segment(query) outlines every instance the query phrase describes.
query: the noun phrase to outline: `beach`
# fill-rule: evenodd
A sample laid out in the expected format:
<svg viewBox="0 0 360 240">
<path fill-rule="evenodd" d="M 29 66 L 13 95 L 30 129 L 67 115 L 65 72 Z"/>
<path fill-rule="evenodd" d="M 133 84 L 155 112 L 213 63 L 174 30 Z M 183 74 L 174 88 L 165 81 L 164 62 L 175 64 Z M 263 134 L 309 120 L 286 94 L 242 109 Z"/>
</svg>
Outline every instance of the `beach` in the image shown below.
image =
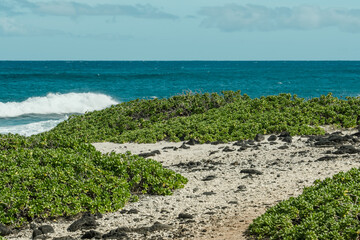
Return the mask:
<svg viewBox="0 0 360 240">
<path fill-rule="evenodd" d="M 109 152 L 122 153 L 130 152 L 145 157 L 151 158 L 161 163 L 165 167 L 173 170 L 188 178 L 188 182 L 183 189 L 175 190 L 172 196 L 139 195 L 139 202 L 128 203 L 123 209 L 116 212 L 94 215 L 79 215 L 71 218 L 42 221 L 34 221 L 20 231 L 15 230 L 6 239 L 31 239 L 35 230 L 44 225 L 50 225 L 54 231 L 46 234 L 41 234 L 34 239 L 78 239 L 82 238 L 127 239 L 249 239 L 245 233 L 252 220 L 264 213 L 267 209 L 290 197 L 295 197 L 302 193 L 304 187 L 311 186 L 316 179 L 324 179 L 342 171 L 360 167 L 357 150 L 359 146 L 358 133 L 356 129 L 338 131 L 327 127 L 327 135 L 318 137 L 310 136 L 290 136 L 285 133 L 274 135 L 258 135 L 254 140 L 226 143 L 216 142 L 205 144 L 199 144 L 195 141 L 188 141 L 175 143 L 162 141 L 154 144 L 144 144 L 128 143 L 124 144 L 106 143 L 94 143 L 95 148 L 104 154 Z M 83 224 L 74 231 L 69 231 L 69 227 L 76 222 L 79 224 L 79 219 Z"/>
</svg>

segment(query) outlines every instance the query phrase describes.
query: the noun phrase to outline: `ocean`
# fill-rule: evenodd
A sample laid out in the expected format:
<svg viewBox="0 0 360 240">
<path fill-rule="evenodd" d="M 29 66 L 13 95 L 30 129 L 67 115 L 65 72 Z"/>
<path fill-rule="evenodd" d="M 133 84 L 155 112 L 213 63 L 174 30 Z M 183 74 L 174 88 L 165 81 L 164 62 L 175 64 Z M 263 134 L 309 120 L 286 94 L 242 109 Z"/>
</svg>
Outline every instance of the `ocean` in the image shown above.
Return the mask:
<svg viewBox="0 0 360 240">
<path fill-rule="evenodd" d="M 269 95 L 276 95 L 280 93 L 291 93 L 308 99 L 332 92 L 335 97 L 360 96 L 360 61 L 0 61 L 0 133 L 16 133 L 27 136 L 47 131 L 68 118 L 72 114 L 82 114 L 88 111 L 100 110 L 114 104 L 139 98 L 143 99 L 164 98 L 190 91 L 197 92 L 220 92 L 224 90 L 239 90 L 253 98 Z"/>
</svg>

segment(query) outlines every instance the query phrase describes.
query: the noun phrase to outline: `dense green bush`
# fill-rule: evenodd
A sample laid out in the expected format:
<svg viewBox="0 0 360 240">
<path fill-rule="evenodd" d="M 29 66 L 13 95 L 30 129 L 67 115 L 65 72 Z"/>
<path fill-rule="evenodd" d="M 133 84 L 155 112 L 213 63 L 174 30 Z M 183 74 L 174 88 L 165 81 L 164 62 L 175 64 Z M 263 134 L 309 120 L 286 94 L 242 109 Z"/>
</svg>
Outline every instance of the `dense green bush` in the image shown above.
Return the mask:
<svg viewBox="0 0 360 240">
<path fill-rule="evenodd" d="M 258 239 L 299 239 L 320 239 L 324 240 L 333 239 L 358 239 L 360 235 L 360 170 L 355 168 L 345 173 L 341 172 L 337 174 L 332 178 L 328 178 L 323 181 L 315 181 L 314 185 L 305 189 L 300 196 L 286 200 L 267 210 L 267 212 L 253 221 L 249 228 L 249 232 Z"/>
<path fill-rule="evenodd" d="M 161 164 L 153 160 L 145 159 L 129 153 L 125 154 L 102 154 L 91 145 L 75 140 L 58 136 L 56 142 L 54 135 L 50 141 L 42 135 L 28 138 L 12 134 L 0 136 L 0 148 L 0 222 L 12 226 L 19 226 L 26 222 L 35 218 L 44 218 L 74 215 L 81 212 L 90 211 L 108 212 L 120 209 L 129 201 L 136 200 L 138 193 L 143 193 L 169 195 L 175 189 L 183 187 L 187 180 L 183 177 L 168 169 L 163 168 Z"/>
<path fill-rule="evenodd" d="M 325 133 L 318 126 L 329 124 L 344 127 L 354 127 L 359 124 L 360 106 L 360 98 L 336 99 L 331 94 L 308 100 L 287 94 L 283 94 L 252 99 L 245 94 L 229 91 L 222 94 L 202 94 L 176 96 L 169 99 L 137 100 L 117 105 L 105 110 L 92 112 L 79 116 L 74 116 L 70 119 L 60 124 L 50 132 L 56 135 L 69 136 L 86 142 L 109 141 L 121 143 L 126 142 L 154 142 L 162 140 L 175 141 L 188 140 L 194 138 L 201 142 L 216 141 L 233 141 L 252 138 L 258 133 L 279 133 L 283 131 L 289 131 L 292 135 L 317 134 Z"/>
</svg>

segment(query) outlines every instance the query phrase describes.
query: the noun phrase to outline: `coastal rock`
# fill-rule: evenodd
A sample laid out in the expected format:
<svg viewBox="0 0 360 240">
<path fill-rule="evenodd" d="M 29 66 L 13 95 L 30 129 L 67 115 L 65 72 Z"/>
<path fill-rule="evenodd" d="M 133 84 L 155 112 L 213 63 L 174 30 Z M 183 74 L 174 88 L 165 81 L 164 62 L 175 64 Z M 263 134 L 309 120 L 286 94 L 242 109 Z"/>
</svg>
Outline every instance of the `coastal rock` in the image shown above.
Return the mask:
<svg viewBox="0 0 360 240">
<path fill-rule="evenodd" d="M 228 146 L 226 146 L 223 150 L 223 152 L 232 152 L 236 150 L 232 148 L 231 148 Z"/>
<path fill-rule="evenodd" d="M 289 132 L 287 131 L 283 131 L 285 132 L 281 132 L 278 137 L 281 138 L 287 137 L 291 136 Z"/>
<path fill-rule="evenodd" d="M 85 216 L 81 216 L 83 217 L 79 219 L 74 222 L 68 227 L 67 231 L 72 232 L 74 232 L 81 229 L 92 229 L 97 227 L 98 225 L 99 224 L 95 221 L 95 217 L 93 216 L 84 215 Z"/>
<path fill-rule="evenodd" d="M 85 234 L 80 238 L 83 239 L 93 239 L 93 238 L 97 239 L 101 239 L 103 234 L 99 232 L 92 230 L 85 232 Z"/>
<path fill-rule="evenodd" d="M 191 148 L 184 143 L 178 148 L 183 149 L 189 149 Z"/>
<path fill-rule="evenodd" d="M 38 229 L 34 229 L 36 230 L 33 230 L 32 237 L 32 239 L 36 239 L 38 236 L 43 235 L 42 231 Z"/>
<path fill-rule="evenodd" d="M 336 156 L 325 156 L 320 158 L 316 160 L 315 161 L 315 162 L 324 161 L 328 161 L 333 160 L 337 158 Z"/>
<path fill-rule="evenodd" d="M 352 154 L 359 153 L 360 151 L 360 150 L 355 148 L 354 146 L 350 145 L 343 145 L 345 146 L 340 146 L 337 151 L 334 152 L 334 154 Z"/>
<path fill-rule="evenodd" d="M 62 237 L 56 237 L 52 239 L 54 240 L 75 240 L 73 237 L 69 236 L 64 236 Z"/>
<path fill-rule="evenodd" d="M 178 219 L 192 219 L 195 217 L 193 215 L 186 213 L 181 213 L 178 215 Z"/>
<path fill-rule="evenodd" d="M 112 230 L 108 233 L 103 235 L 102 238 L 105 239 L 110 239 L 125 240 L 129 240 L 130 238 L 128 236 L 125 232 L 119 232 L 116 230 Z"/>
<path fill-rule="evenodd" d="M 7 227 L 4 225 L 0 223 L 0 236 L 6 236 L 10 234 L 11 234 L 11 230 Z"/>
<path fill-rule="evenodd" d="M 290 148 L 286 145 L 281 145 L 283 146 L 278 147 L 278 149 L 282 149 L 282 150 Z"/>
<path fill-rule="evenodd" d="M 190 139 L 187 143 L 186 141 L 186 144 L 191 145 L 201 144 L 200 143 L 199 141 L 194 139 Z"/>
<path fill-rule="evenodd" d="M 224 142 L 222 141 L 215 141 L 210 143 L 211 145 L 215 145 L 224 144 Z"/>
<path fill-rule="evenodd" d="M 268 137 L 270 138 L 266 139 L 271 142 L 274 141 L 278 140 L 277 139 L 277 136 L 276 135 L 272 135 Z"/>
<path fill-rule="evenodd" d="M 203 195 L 208 196 L 212 195 L 216 195 L 216 193 L 212 191 L 210 192 L 203 192 Z"/>
<path fill-rule="evenodd" d="M 206 176 L 206 177 L 201 180 L 203 181 L 209 181 L 214 179 L 217 177 L 214 175 L 208 175 L 210 176 Z"/>
<path fill-rule="evenodd" d="M 155 156 L 157 156 L 155 155 L 162 153 L 158 150 L 156 150 L 146 153 L 141 153 L 137 155 L 144 158 Z"/>
<path fill-rule="evenodd" d="M 282 141 L 288 143 L 292 143 L 292 137 L 291 136 L 287 136 L 283 138 L 282 137 Z"/>
<path fill-rule="evenodd" d="M 255 141 L 259 142 L 264 140 L 265 139 L 264 135 L 260 134 L 257 134 L 254 139 Z"/>
<path fill-rule="evenodd" d="M 263 173 L 261 171 L 253 169 L 243 169 L 239 172 L 242 173 L 244 173 L 252 175 L 256 174 L 254 175 L 262 175 Z"/>
<path fill-rule="evenodd" d="M 37 228 L 43 233 L 41 234 L 53 233 L 55 232 L 53 227 L 50 225 L 43 225 Z"/>
<path fill-rule="evenodd" d="M 237 187 L 237 190 L 240 191 L 246 191 L 247 189 L 248 188 L 244 185 L 241 185 Z"/>
</svg>

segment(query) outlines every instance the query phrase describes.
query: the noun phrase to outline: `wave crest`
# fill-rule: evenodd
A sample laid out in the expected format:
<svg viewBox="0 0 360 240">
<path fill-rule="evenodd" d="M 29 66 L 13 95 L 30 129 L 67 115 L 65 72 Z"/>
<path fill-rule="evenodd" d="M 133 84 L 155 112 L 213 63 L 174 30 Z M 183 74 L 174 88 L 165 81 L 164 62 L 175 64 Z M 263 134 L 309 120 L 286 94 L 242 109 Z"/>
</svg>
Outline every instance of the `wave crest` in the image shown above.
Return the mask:
<svg viewBox="0 0 360 240">
<path fill-rule="evenodd" d="M 91 93 L 76 93 L 58 94 L 50 93 L 44 97 L 32 97 L 22 102 L 14 102 L 0 103 L 0 118 L 11 117 L 16 117 L 24 115 L 35 114 L 59 114 L 80 113 L 84 113 L 88 111 L 100 110 L 119 103 L 109 96 L 103 94 Z"/>
</svg>

